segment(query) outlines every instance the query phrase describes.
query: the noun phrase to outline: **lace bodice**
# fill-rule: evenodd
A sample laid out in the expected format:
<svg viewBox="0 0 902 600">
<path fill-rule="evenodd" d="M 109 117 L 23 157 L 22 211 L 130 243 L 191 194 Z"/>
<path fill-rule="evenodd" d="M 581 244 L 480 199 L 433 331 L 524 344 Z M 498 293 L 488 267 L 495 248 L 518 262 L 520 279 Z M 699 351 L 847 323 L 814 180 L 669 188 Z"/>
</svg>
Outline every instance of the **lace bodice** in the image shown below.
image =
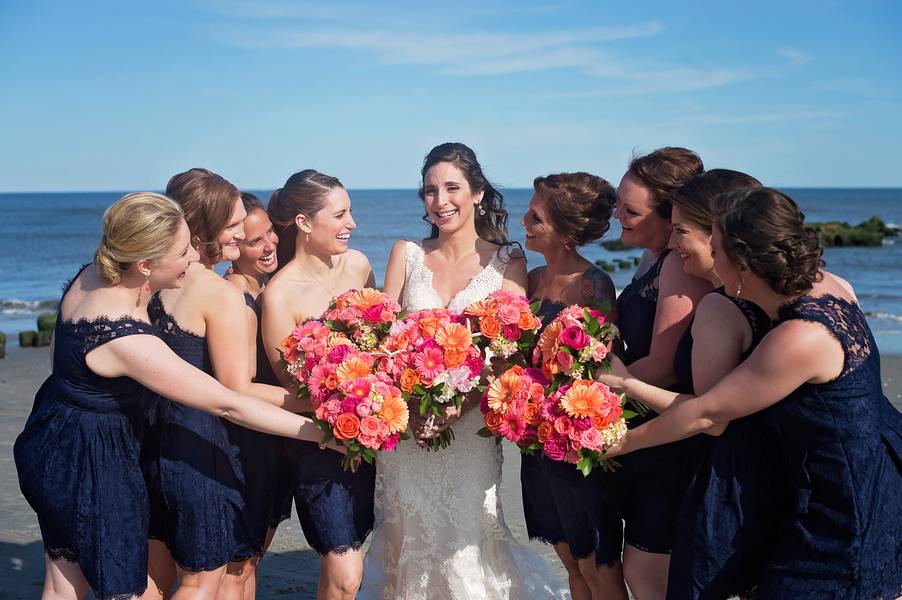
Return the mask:
<svg viewBox="0 0 902 600">
<path fill-rule="evenodd" d="M 483 425 L 479 409 L 471 409 L 452 426 L 456 438 L 448 448 L 432 453 L 418 447 L 412 439 L 401 442 L 394 452 L 378 453 L 375 499 L 376 529 L 366 559 L 363 587 L 358 597 L 365 599 L 441 600 L 563 598 L 562 586 L 547 563 L 518 544 L 505 524 L 499 496 L 502 462 L 501 446 L 475 434 Z M 401 304 L 409 311 L 442 307 L 442 300 L 434 288 L 432 272 L 423 264 L 423 249 L 418 243 L 407 242 L 406 282 Z M 456 311 L 500 288 L 512 250 L 504 246 L 495 253 L 488 265 L 451 298 L 447 308 Z"/>
</svg>

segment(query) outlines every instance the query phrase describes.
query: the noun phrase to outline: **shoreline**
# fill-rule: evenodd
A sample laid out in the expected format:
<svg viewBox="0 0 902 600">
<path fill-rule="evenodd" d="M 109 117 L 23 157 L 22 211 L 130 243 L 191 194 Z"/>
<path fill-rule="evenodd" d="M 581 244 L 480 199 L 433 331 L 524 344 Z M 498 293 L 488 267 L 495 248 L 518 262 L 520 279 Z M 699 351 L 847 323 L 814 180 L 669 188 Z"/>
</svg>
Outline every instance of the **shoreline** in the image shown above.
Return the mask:
<svg viewBox="0 0 902 600">
<path fill-rule="evenodd" d="M 11 600 L 23 600 L 39 596 L 43 583 L 44 569 L 43 550 L 36 517 L 20 493 L 12 452 L 14 442 L 30 412 L 35 392 L 49 374 L 49 348 L 21 348 L 17 347 L 8 348 L 6 359 L 0 359 L 0 445 L 3 449 L 0 455 L 0 597 Z M 314 598 L 319 570 L 319 556 L 306 544 L 295 514 L 291 519 L 281 524 L 270 549 L 261 564 L 257 597 L 261 600 L 272 600 L 289 596 L 297 598 Z M 566 581 L 565 573 L 552 548 L 547 545 L 527 541 L 520 491 L 518 454 L 512 444 L 504 444 L 505 456 L 502 485 L 500 494 L 507 523 L 517 540 L 537 552 L 552 564 L 562 581 Z M 885 394 L 897 409 L 902 410 L 902 355 L 889 354 L 881 356 L 881 371 Z"/>
</svg>

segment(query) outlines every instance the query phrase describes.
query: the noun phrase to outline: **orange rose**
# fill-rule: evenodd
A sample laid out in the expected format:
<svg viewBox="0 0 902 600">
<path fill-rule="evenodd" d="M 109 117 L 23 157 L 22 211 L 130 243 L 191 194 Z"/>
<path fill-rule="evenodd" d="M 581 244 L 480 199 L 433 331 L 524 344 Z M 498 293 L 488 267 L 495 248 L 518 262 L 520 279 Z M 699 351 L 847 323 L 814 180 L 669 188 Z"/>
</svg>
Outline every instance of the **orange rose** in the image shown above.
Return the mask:
<svg viewBox="0 0 902 600">
<path fill-rule="evenodd" d="M 522 330 L 531 330 L 537 328 L 536 322 L 536 318 L 531 312 L 525 311 L 520 314 L 520 318 L 518 323 L 518 327 Z"/>
<path fill-rule="evenodd" d="M 338 386 L 339 381 L 335 374 L 331 373 L 325 377 L 323 381 L 323 385 L 326 389 L 331 390 L 335 390 Z"/>
<path fill-rule="evenodd" d="M 523 374 L 524 370 L 522 366 L 518 365 L 513 365 L 508 371 L 512 372 L 519 376 Z"/>
<path fill-rule="evenodd" d="M 526 422 L 529 425 L 538 425 L 541 419 L 540 416 L 540 410 L 537 404 L 528 401 L 525 405 L 523 414 Z"/>
<path fill-rule="evenodd" d="M 549 436 L 553 433 L 554 429 L 552 424 L 546 421 L 538 424 L 537 437 L 538 442 L 543 443 L 547 440 Z"/>
<path fill-rule="evenodd" d="M 342 413 L 337 418 L 333 428 L 333 433 L 337 439 L 345 441 L 355 438 L 360 434 L 360 420 L 357 415 L 350 413 Z"/>
<path fill-rule="evenodd" d="M 490 339 L 496 339 L 501 332 L 501 324 L 494 316 L 486 316 L 480 319 L 480 330 L 483 335 Z"/>
<path fill-rule="evenodd" d="M 406 368 L 402 374 L 399 381 L 401 389 L 405 392 L 409 393 L 412 392 L 415 386 L 420 383 L 420 378 L 414 369 Z"/>
<path fill-rule="evenodd" d="M 467 350 L 451 349 L 446 349 L 444 353 L 444 362 L 446 367 L 451 368 L 457 367 L 465 363 L 467 355 Z"/>
<path fill-rule="evenodd" d="M 497 412 L 491 411 L 486 414 L 484 418 L 486 425 L 491 432 L 495 433 L 498 431 L 500 427 L 503 422 L 503 416 Z"/>
<path fill-rule="evenodd" d="M 422 332 L 425 337 L 434 337 L 435 334 L 440 324 L 438 319 L 434 317 L 424 317 L 419 320 L 419 325 Z"/>
</svg>

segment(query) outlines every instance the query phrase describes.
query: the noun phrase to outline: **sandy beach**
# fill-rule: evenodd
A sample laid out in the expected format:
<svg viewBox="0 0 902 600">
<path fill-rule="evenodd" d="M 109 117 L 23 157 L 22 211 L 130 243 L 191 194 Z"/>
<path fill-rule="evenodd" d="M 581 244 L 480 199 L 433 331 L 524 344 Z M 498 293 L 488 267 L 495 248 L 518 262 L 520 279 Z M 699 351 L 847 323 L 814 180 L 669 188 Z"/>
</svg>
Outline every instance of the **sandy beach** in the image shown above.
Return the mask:
<svg viewBox="0 0 902 600">
<path fill-rule="evenodd" d="M 22 600 L 39 597 L 43 578 L 43 551 L 36 517 L 20 494 L 12 452 L 13 444 L 29 413 L 35 391 L 50 372 L 47 348 L 12 348 L 0 363 L 0 510 L 0 599 Z M 305 542 L 296 518 L 282 524 L 272 546 L 261 567 L 261 581 L 258 597 L 262 599 L 285 598 L 314 598 L 319 559 Z M 505 448 L 505 467 L 501 495 L 507 521 L 517 539 L 539 552 L 557 568 L 563 579 L 563 572 L 549 546 L 527 542 L 520 495 L 519 474 L 519 459 L 509 443 Z M 902 356 L 882 356 L 882 371 L 885 394 L 897 408 L 902 409 Z"/>
</svg>

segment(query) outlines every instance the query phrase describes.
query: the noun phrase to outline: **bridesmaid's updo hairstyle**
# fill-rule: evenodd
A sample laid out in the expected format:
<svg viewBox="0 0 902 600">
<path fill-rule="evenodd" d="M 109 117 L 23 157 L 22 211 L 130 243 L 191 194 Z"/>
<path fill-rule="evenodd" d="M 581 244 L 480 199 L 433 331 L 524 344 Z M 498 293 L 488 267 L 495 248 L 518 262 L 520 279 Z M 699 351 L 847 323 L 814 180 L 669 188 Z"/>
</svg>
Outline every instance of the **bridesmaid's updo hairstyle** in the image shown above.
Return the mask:
<svg viewBox="0 0 902 600">
<path fill-rule="evenodd" d="M 255 210 L 259 210 L 266 211 L 260 199 L 254 194 L 247 192 L 241 192 L 240 195 L 245 211 L 249 214 Z"/>
<path fill-rule="evenodd" d="M 166 195 L 173 199 L 182 207 L 191 235 L 192 243 L 200 254 L 215 264 L 222 256 L 222 248 L 216 240 L 228 225 L 233 211 L 235 202 L 240 196 L 239 190 L 231 183 L 222 177 L 206 169 L 200 168 L 193 168 L 170 178 L 166 188 Z"/>
<path fill-rule="evenodd" d="M 274 191 L 270 198 L 267 210 L 275 231 L 279 238 L 277 249 L 277 256 L 279 268 L 288 263 L 294 256 L 296 248 L 296 239 L 298 231 L 295 219 L 301 213 L 310 219 L 325 206 L 329 194 L 333 189 L 344 187 L 338 179 L 311 169 L 307 169 L 290 176 L 283 187 Z"/>
<path fill-rule="evenodd" d="M 818 235 L 814 230 L 804 225 L 804 215 L 792 199 L 778 190 L 770 188 L 748 188 L 724 194 L 715 210 L 715 224 L 723 234 L 723 250 L 734 265 L 747 268 L 766 281 L 775 292 L 788 296 L 795 296 L 809 291 L 814 283 L 822 278 L 823 252 Z"/>
<path fill-rule="evenodd" d="M 434 147 L 425 158 L 421 173 L 421 182 L 418 196 L 425 201 L 424 185 L 423 181 L 428 170 L 437 163 L 448 162 L 453 164 L 462 171 L 473 193 L 483 192 L 483 197 L 475 212 L 475 228 L 478 236 L 482 239 L 500 245 L 508 245 L 508 235 L 507 224 L 508 214 L 504 206 L 503 195 L 487 180 L 473 150 L 461 143 L 447 142 Z M 432 225 L 430 238 L 438 238 L 438 228 L 430 222 L 427 214 L 421 218 Z M 486 214 L 479 214 L 483 208 Z"/>
<path fill-rule="evenodd" d="M 694 177 L 672 196 L 672 205 L 680 208 L 680 212 L 695 225 L 710 235 L 712 231 L 713 221 L 713 211 L 716 207 L 722 194 L 745 188 L 761 188 L 762 184 L 755 178 L 742 172 L 726 169 L 712 169 Z"/>
<path fill-rule="evenodd" d="M 576 172 L 537 177 L 534 181 L 534 191 L 544 200 L 548 215 L 554 229 L 565 237 L 566 243 L 573 247 L 579 247 L 602 237 L 609 229 L 611 216 L 617 197 L 613 186 L 603 178 L 583 172 Z"/>
<path fill-rule="evenodd" d="M 126 195 L 106 209 L 103 216 L 103 235 L 94 256 L 94 263 L 100 276 L 109 283 L 118 284 L 123 276 L 137 262 L 158 260 L 167 253 L 184 217 L 181 208 L 172 200 L 160 194 L 148 192 L 140 192 Z"/>
<path fill-rule="evenodd" d="M 692 178 L 704 171 L 704 166 L 700 157 L 693 151 L 680 147 L 663 147 L 643 156 L 633 158 L 628 169 L 628 173 L 640 181 L 644 186 L 650 190 L 655 211 L 663 218 L 669 220 L 671 216 L 671 196 Z"/>
</svg>

